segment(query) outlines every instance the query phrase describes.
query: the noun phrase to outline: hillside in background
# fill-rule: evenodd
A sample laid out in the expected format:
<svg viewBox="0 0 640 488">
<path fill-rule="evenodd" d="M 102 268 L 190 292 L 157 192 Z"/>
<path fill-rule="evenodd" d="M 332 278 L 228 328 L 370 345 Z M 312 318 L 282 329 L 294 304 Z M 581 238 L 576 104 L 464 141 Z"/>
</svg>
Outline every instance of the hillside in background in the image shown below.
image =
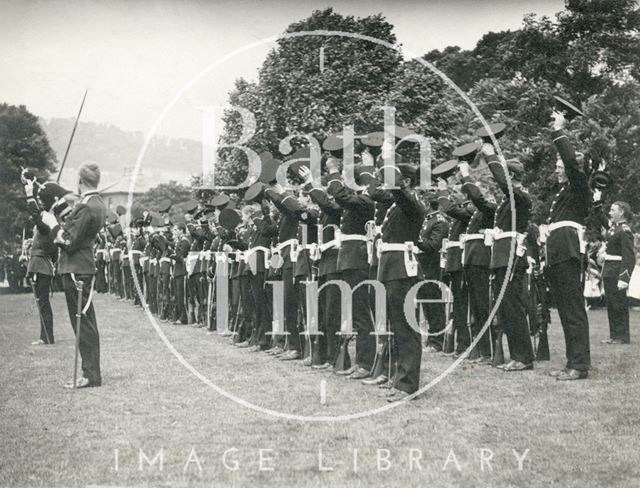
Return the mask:
<svg viewBox="0 0 640 488">
<path fill-rule="evenodd" d="M 114 183 L 130 175 L 144 140 L 143 133 L 125 131 L 113 125 L 88 122 L 80 122 L 78 126 L 68 158 L 61 182 L 68 187 L 75 185 L 74 174 L 77 167 L 84 161 L 94 161 L 100 164 L 103 171 L 103 185 Z M 139 178 L 136 182 L 136 189 L 143 191 L 162 183 L 166 183 L 172 180 L 188 185 L 192 174 L 201 174 L 201 146 L 198 141 L 156 136 L 148 148 L 143 161 Z M 54 118 L 49 120 L 39 119 L 60 165 L 74 124 L 74 118 Z"/>
</svg>

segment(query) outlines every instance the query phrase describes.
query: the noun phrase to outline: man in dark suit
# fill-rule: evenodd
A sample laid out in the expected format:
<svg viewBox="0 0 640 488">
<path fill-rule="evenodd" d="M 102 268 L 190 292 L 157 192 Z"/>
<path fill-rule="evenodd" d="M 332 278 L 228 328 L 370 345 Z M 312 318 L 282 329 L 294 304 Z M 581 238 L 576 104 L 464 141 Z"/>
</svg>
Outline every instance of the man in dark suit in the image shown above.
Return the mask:
<svg viewBox="0 0 640 488">
<path fill-rule="evenodd" d="M 373 366 L 376 350 L 371 303 L 367 288 L 359 285 L 369 277 L 369 266 L 367 250 L 367 236 L 366 223 L 374 217 L 375 205 L 370 196 L 362 191 L 354 191 L 346 186 L 340 175 L 340 164 L 336 159 L 330 158 L 326 165 L 328 173 L 328 193 L 343 210 L 340 221 L 340 241 L 338 254 L 337 269 L 341 274 L 341 279 L 347 283 L 352 290 L 357 287 L 352 296 L 352 313 L 353 327 L 356 334 L 356 362 L 350 369 L 336 372 L 336 374 L 347 376 L 351 379 L 363 379 L 368 377 Z M 364 170 L 364 165 L 356 168 L 357 184 L 367 184 L 369 178 L 373 179 L 373 175 Z"/>
<path fill-rule="evenodd" d="M 420 232 L 418 246 L 423 252 L 417 256 L 425 280 L 430 280 L 434 282 L 425 284 L 421 289 L 419 298 L 427 300 L 437 300 L 441 298 L 441 290 L 435 282 L 441 280 L 440 255 L 443 241 L 449 233 L 449 225 L 443 215 L 439 212 L 437 199 L 433 199 L 429 202 L 430 211 L 426 216 Z M 446 316 L 443 302 L 434 301 L 432 302 L 423 302 L 423 310 L 429 326 L 429 333 L 426 343 L 427 352 L 439 352 L 443 350 L 444 330 L 446 326 Z"/>
<path fill-rule="evenodd" d="M 417 245 L 426 210 L 412 190 L 416 180 L 416 168 L 402 163 L 396 167 L 396 185 L 401 188 L 391 190 L 395 202 L 388 210 L 383 223 L 381 240 L 378 244 L 379 260 L 379 280 L 385 285 L 386 293 L 387 319 L 393 334 L 393 346 L 391 350 L 391 359 L 396 366 L 391 390 L 384 394 L 389 401 L 398 401 L 417 391 L 419 386 L 422 350 L 420 333 L 417 329 L 417 321 L 414 329 L 405 313 L 404 304 L 407 293 L 418 282 L 420 273 L 414 254 L 419 253 Z"/>
<path fill-rule="evenodd" d="M 91 298 L 96 270 L 93 249 L 96 238 L 104 223 L 106 215 L 105 205 L 97 190 L 100 179 L 100 167 L 94 163 L 86 163 L 78 170 L 78 189 L 82 198 L 68 216 L 63 227 L 59 225 L 54 215 L 47 212 L 42 213 L 42 222 L 53 231 L 54 243 L 61 245 L 59 272 L 63 279 L 63 285 L 69 314 L 74 333 L 79 334 L 79 348 L 82 359 L 83 376 L 78 378 L 74 386 L 73 381 L 64 384 L 66 388 L 101 387 L 99 332 Z M 80 320 L 80 330 L 76 330 L 77 324 L 76 316 L 78 305 L 78 290 L 77 285 L 81 281 L 82 312 Z"/>
<path fill-rule="evenodd" d="M 58 250 L 53 242 L 54 236 L 49 232 L 49 228 L 43 224 L 40 213 L 42 209 L 48 211 L 69 192 L 52 181 L 41 185 L 36 195 L 34 191 L 35 180 L 24 178 L 28 209 L 34 223 L 33 238 L 27 270 L 31 278 L 31 283 L 37 304 L 40 317 L 40 339 L 31 345 L 54 344 L 53 319 L 53 314 L 49 298 L 53 277 L 55 273 L 54 265 L 58 256 Z M 71 211 L 67 206 L 65 212 Z M 65 216 L 61 214 L 61 219 Z"/>
<path fill-rule="evenodd" d="M 560 158 L 556 165 L 556 175 L 562 187 L 555 196 L 550 209 L 546 230 L 541 232 L 541 239 L 545 244 L 547 273 L 551 290 L 556 302 L 565 337 L 567 363 L 564 369 L 551 371 L 550 375 L 559 380 L 574 380 L 586 378 L 590 367 L 589 325 L 584 298 L 584 288 L 582 280 L 584 249 L 584 227 L 591 203 L 592 196 L 587 176 L 563 130 L 566 124 L 564 116 L 558 112 L 554 112 L 552 125 L 554 143 Z"/>
<path fill-rule="evenodd" d="M 531 198 L 520 182 L 525 168 L 516 160 L 501 161 L 495 153 L 494 146 L 486 142 L 481 148 L 483 157 L 486 161 L 499 189 L 503 192 L 503 197 L 495 212 L 493 225 L 495 232 L 490 234 L 493 243 L 490 266 L 494 274 L 494 299 L 498 300 L 500 291 L 504 285 L 505 291 L 498 309 L 498 324 L 507 336 L 511 361 L 502 368 L 508 372 L 517 372 L 533 369 L 533 350 L 529 334 L 526 312 L 525 294 L 527 262 L 525 241 L 531 207 Z M 515 228 L 512 224 L 512 212 L 507 172 L 509 172 L 515 209 Z M 515 256 L 510 257 L 515 246 Z M 501 340 L 499 333 L 496 340 Z"/>
</svg>

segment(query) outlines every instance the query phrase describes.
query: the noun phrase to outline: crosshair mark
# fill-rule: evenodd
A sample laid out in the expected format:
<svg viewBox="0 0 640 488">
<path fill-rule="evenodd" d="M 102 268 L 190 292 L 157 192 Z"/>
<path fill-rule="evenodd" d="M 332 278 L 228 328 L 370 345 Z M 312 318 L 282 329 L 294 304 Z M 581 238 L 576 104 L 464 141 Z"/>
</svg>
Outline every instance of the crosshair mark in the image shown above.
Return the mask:
<svg viewBox="0 0 640 488">
<path fill-rule="evenodd" d="M 324 405 L 325 403 L 326 405 L 326 384 L 327 384 L 325 379 L 320 380 L 320 403 Z"/>
</svg>

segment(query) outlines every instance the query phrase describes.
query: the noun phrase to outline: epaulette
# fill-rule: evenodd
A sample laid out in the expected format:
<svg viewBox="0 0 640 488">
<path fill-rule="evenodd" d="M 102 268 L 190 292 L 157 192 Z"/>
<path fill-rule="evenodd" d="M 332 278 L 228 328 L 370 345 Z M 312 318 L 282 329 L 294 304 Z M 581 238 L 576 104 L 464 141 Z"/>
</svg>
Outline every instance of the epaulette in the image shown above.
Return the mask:
<svg viewBox="0 0 640 488">
<path fill-rule="evenodd" d="M 631 229 L 626 223 L 622 223 L 621 226 L 623 230 L 624 231 L 632 233 Z"/>
</svg>

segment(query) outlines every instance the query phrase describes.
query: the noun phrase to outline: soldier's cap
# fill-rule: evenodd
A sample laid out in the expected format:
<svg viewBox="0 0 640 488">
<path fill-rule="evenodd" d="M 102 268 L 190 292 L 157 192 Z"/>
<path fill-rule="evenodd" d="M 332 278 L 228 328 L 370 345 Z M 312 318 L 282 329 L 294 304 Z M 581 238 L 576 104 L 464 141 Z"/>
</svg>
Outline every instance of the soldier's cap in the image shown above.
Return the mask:
<svg viewBox="0 0 640 488">
<path fill-rule="evenodd" d="M 445 162 L 439 165 L 432 169 L 431 173 L 432 179 L 436 179 L 440 178 L 447 179 L 456 172 L 459 162 L 456 158 Z"/>
<path fill-rule="evenodd" d="M 520 176 L 520 175 L 524 174 L 525 169 L 523 165 L 519 160 L 515 159 L 507 159 L 506 162 L 508 169 L 514 173 L 515 174 Z"/>
<path fill-rule="evenodd" d="M 493 123 L 488 125 L 488 128 L 484 126 L 484 125 L 475 132 L 474 136 L 481 138 L 485 142 L 491 143 L 491 134 L 497 139 L 504 135 L 506 127 L 506 124 L 502 123 Z"/>
<path fill-rule="evenodd" d="M 220 212 L 218 219 L 219 225 L 228 230 L 232 230 L 236 228 L 242 220 L 240 213 L 234 209 L 226 208 Z"/>
<path fill-rule="evenodd" d="M 108 226 L 107 225 L 107 229 L 112 238 L 116 239 L 115 238 L 122 234 L 122 228 L 120 224 L 119 223 L 115 223 Z"/>
<path fill-rule="evenodd" d="M 114 212 L 112 210 L 108 210 L 107 213 L 107 220 L 109 223 L 110 224 L 114 224 L 118 222 L 118 215 Z"/>
<path fill-rule="evenodd" d="M 150 226 L 151 225 L 156 228 L 158 227 L 162 227 L 164 224 L 164 222 L 161 214 L 157 212 L 151 211 L 149 213 L 151 220 Z"/>
<path fill-rule="evenodd" d="M 56 183 L 52 182 L 46 182 L 38 191 L 38 195 L 46 211 L 50 210 L 54 203 L 71 192 L 67 190 L 61 186 Z"/>
<path fill-rule="evenodd" d="M 610 174 L 605 171 L 597 170 L 592 174 L 591 179 L 591 185 L 593 189 L 604 190 L 611 186 L 613 182 L 613 179 Z"/>
<path fill-rule="evenodd" d="M 344 148 L 344 140 L 342 132 L 337 132 L 328 135 L 322 144 L 322 149 L 329 151 L 333 154 L 337 156 L 341 156 Z M 348 141 L 347 148 L 351 147 L 353 145 L 353 141 Z"/>
<path fill-rule="evenodd" d="M 172 206 L 172 202 L 171 199 L 167 198 L 162 200 L 161 200 L 158 207 L 158 212 L 163 213 L 169 212 Z"/>
<path fill-rule="evenodd" d="M 557 108 L 564 113 L 566 119 L 571 120 L 576 117 L 586 115 L 580 109 L 566 100 L 558 96 L 554 96 L 555 103 Z"/>
<path fill-rule="evenodd" d="M 384 128 L 383 130 L 371 132 L 366 135 L 361 139 L 364 144 L 371 147 L 380 147 L 383 145 L 385 138 L 385 133 Z M 397 125 L 392 127 L 393 133 L 395 140 L 391 141 L 395 143 L 396 141 L 416 134 L 415 132 L 407 128 Z M 406 143 L 412 143 L 415 141 L 403 141 Z"/>
<path fill-rule="evenodd" d="M 298 172 L 302 166 L 306 167 L 310 169 L 310 146 L 306 146 L 299 149 L 287 157 L 284 161 L 293 161 L 288 168 L 288 173 L 296 179 L 300 179 Z"/>
<path fill-rule="evenodd" d="M 223 208 L 228 204 L 230 199 L 228 195 L 224 194 L 219 194 L 211 199 L 209 202 L 209 205 L 216 208 Z"/>
<path fill-rule="evenodd" d="M 196 200 L 192 199 L 190 199 L 180 205 L 184 212 L 190 214 L 194 213 L 198 207 L 198 204 Z"/>
<path fill-rule="evenodd" d="M 262 200 L 263 192 L 265 187 L 264 183 L 256 182 L 248 188 L 244 195 L 243 199 L 248 202 L 252 202 L 254 201 L 259 202 Z"/>
<path fill-rule="evenodd" d="M 476 141 L 458 146 L 453 151 L 452 156 L 464 161 L 469 161 L 473 160 L 476 154 L 481 146 L 480 142 Z"/>
<path fill-rule="evenodd" d="M 124 206 L 120 205 L 119 204 L 116 208 L 116 213 L 120 216 L 126 214 L 126 209 Z"/>
<path fill-rule="evenodd" d="M 133 225 L 142 225 L 144 218 L 144 214 L 143 216 L 144 211 L 143 207 L 137 202 L 133 202 L 131 207 L 130 214 L 130 220 Z"/>
<path fill-rule="evenodd" d="M 262 164 L 261 173 L 258 179 L 258 181 L 266 184 L 270 184 L 276 181 L 276 174 L 281 162 L 276 159 L 272 158 L 270 159 L 262 160 Z"/>
<path fill-rule="evenodd" d="M 230 197 L 228 204 L 224 207 L 227 209 L 231 209 L 233 210 L 237 209 L 238 203 L 238 199 L 233 197 Z"/>
</svg>

